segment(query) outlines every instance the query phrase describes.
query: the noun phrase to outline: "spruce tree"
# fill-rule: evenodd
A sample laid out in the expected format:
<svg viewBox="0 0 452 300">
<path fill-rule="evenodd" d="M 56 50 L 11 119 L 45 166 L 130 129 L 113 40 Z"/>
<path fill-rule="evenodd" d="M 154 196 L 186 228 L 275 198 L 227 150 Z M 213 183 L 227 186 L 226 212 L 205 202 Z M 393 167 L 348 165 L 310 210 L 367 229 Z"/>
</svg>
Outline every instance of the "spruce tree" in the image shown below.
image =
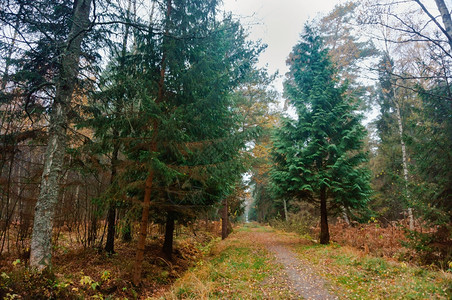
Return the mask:
<svg viewBox="0 0 452 300">
<path fill-rule="evenodd" d="M 246 42 L 244 33 L 239 24 L 228 17 L 221 21 L 216 16 L 217 1 L 173 0 L 168 2 L 157 15 L 163 17 L 150 26 L 149 35 L 137 37 L 137 56 L 140 60 L 134 78 L 137 85 L 144 86 L 136 96 L 140 103 L 140 111 L 128 118 L 134 129 L 125 150 L 128 158 L 136 163 L 126 171 L 130 176 L 128 195 L 136 195 L 143 198 L 142 220 L 133 282 L 139 282 L 144 251 L 147 223 L 151 212 L 154 220 L 166 223 L 166 231 L 163 251 L 170 260 L 172 252 L 172 239 L 175 221 L 183 222 L 208 206 L 217 205 L 233 191 L 241 173 L 245 168 L 243 151 L 247 142 L 256 130 L 242 130 L 240 126 L 240 112 L 237 108 L 236 100 L 231 94 L 252 67 L 261 48 Z"/>
<path fill-rule="evenodd" d="M 452 169 L 450 168 L 452 159 L 452 112 L 450 87 L 446 82 L 438 80 L 435 86 L 428 90 L 420 88 L 419 92 L 421 97 L 422 105 L 415 112 L 419 119 L 411 118 L 409 126 L 414 129 L 413 139 L 409 139 L 409 144 L 413 149 L 413 158 L 416 163 L 412 168 L 413 176 L 412 191 L 415 204 L 422 213 L 423 219 L 434 224 L 449 227 L 449 232 L 451 231 L 450 226 L 452 219 Z"/>
<path fill-rule="evenodd" d="M 270 172 L 274 191 L 281 197 L 293 197 L 320 204 L 321 226 L 320 243 L 325 244 L 329 243 L 328 210 L 341 207 L 348 209 L 365 207 L 370 192 L 368 171 L 362 164 L 366 161 L 367 155 L 362 149 L 366 131 L 360 123 L 361 118 L 356 112 L 355 101 L 346 96 L 346 87 L 338 84 L 337 73 L 319 36 L 312 27 L 306 26 L 300 42 L 295 46 L 288 60 L 290 71 L 285 82 L 285 92 L 290 102 L 296 108 L 297 120 L 286 118 L 281 120 L 281 127 L 275 131 L 273 152 L 274 166 Z"/>
</svg>

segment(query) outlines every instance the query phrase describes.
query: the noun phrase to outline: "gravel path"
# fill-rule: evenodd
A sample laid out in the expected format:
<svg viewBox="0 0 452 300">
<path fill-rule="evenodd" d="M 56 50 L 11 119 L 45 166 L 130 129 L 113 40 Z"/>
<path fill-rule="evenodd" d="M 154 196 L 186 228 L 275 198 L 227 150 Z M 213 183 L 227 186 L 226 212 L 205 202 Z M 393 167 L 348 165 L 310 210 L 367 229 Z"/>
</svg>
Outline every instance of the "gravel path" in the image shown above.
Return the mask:
<svg viewBox="0 0 452 300">
<path fill-rule="evenodd" d="M 289 287 L 294 293 L 305 299 L 339 299 L 338 297 L 329 293 L 325 286 L 327 283 L 324 279 L 317 275 L 315 271 L 310 266 L 299 259 L 296 254 L 290 248 L 291 246 L 302 240 L 294 241 L 293 237 L 285 239 L 270 232 L 255 232 L 254 236 L 257 242 L 264 244 L 269 251 L 274 254 L 277 263 L 279 263 L 284 266 L 284 270 L 287 276 Z"/>
</svg>

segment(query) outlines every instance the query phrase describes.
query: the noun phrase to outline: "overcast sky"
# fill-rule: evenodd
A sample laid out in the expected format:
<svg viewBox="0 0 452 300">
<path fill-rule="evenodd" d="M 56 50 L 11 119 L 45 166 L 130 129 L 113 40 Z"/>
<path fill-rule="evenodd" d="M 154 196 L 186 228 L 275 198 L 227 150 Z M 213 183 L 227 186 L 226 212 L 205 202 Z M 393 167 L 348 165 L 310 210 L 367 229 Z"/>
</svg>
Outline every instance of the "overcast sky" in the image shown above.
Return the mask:
<svg viewBox="0 0 452 300">
<path fill-rule="evenodd" d="M 293 46 L 297 43 L 304 24 L 307 20 L 311 20 L 319 13 L 325 13 L 331 11 L 337 3 L 344 2 L 340 0 L 319 0 L 315 1 L 309 0 L 224 0 L 224 10 L 230 11 L 235 15 L 240 18 L 242 24 L 249 29 L 251 40 L 260 40 L 269 46 L 260 58 L 260 66 L 268 65 L 269 72 L 272 73 L 279 70 L 280 75 L 284 75 L 288 69 L 285 62 Z M 275 82 L 275 86 L 279 92 L 282 92 L 282 77 Z"/>
</svg>

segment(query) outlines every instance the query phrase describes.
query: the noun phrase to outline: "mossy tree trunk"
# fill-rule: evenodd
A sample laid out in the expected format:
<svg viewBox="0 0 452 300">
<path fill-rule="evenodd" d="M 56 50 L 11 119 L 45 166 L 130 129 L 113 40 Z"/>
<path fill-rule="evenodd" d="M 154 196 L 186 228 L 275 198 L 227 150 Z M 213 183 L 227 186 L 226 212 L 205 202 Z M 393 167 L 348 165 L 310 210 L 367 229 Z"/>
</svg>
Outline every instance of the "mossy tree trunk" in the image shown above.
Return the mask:
<svg viewBox="0 0 452 300">
<path fill-rule="evenodd" d="M 81 53 L 81 43 L 85 32 L 88 28 L 90 22 L 89 19 L 91 0 L 79 0 L 74 2 L 73 19 L 72 26 L 66 42 L 66 47 L 61 56 L 61 63 L 59 69 L 59 76 L 56 83 L 56 94 L 51 109 L 49 129 L 49 137 L 44 162 L 44 167 L 41 180 L 40 192 L 35 209 L 35 215 L 30 250 L 30 266 L 40 272 L 51 265 L 51 244 L 53 224 L 55 209 L 58 200 L 60 188 L 59 183 L 62 171 L 67 136 L 66 132 L 68 125 L 68 114 L 79 71 L 79 64 Z"/>
</svg>

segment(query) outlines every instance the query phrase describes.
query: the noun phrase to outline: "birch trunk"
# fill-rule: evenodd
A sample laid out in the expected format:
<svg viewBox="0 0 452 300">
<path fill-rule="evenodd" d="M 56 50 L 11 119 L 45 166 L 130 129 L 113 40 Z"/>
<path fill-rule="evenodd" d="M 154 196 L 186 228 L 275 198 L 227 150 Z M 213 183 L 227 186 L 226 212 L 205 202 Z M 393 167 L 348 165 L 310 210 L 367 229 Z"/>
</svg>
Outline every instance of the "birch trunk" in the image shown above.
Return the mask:
<svg viewBox="0 0 452 300">
<path fill-rule="evenodd" d="M 289 219 L 287 207 L 287 200 L 285 199 L 283 199 L 284 210 L 285 218 L 286 222 L 289 222 Z"/>
<path fill-rule="evenodd" d="M 30 266 L 39 271 L 51 266 L 51 244 L 54 215 L 59 193 L 59 183 L 61 175 L 66 144 L 66 132 L 68 124 L 67 115 L 79 70 L 79 64 L 81 52 L 81 43 L 85 32 L 89 25 L 89 17 L 91 0 L 79 0 L 74 2 L 73 23 L 67 39 L 67 44 L 61 58 L 61 63 L 59 71 L 59 76 L 56 83 L 56 93 L 51 110 L 49 129 L 49 138 L 44 161 L 44 167 L 41 180 L 40 193 L 36 205 L 34 222 L 31 243 Z"/>
<path fill-rule="evenodd" d="M 408 169 L 407 156 L 406 147 L 405 143 L 403 139 L 403 126 L 401 117 L 401 113 L 400 106 L 397 101 L 394 101 L 396 110 L 396 115 L 397 119 L 400 138 L 402 153 L 403 172 L 405 184 L 406 195 L 408 200 L 410 199 L 410 195 L 408 189 Z M 408 210 L 409 226 L 410 230 L 414 230 L 414 221 L 413 212 L 411 206 L 412 205 L 409 205 Z"/>
<path fill-rule="evenodd" d="M 447 36 L 449 43 L 449 44 L 452 49 L 452 20 L 451 15 L 444 1 L 445 0 L 435 0 L 437 6 L 442 18 L 443 22 L 445 26 L 445 31 L 447 32 Z"/>
<path fill-rule="evenodd" d="M 343 206 L 341 206 L 341 210 L 342 216 L 347 225 L 350 226 L 350 222 L 349 217 L 348 217 L 346 208 Z"/>
<path fill-rule="evenodd" d="M 222 224 L 222 232 L 221 230 L 222 235 L 222 239 L 226 239 L 228 236 L 228 201 L 227 196 L 223 201 L 223 205 L 221 214 Z"/>
</svg>

